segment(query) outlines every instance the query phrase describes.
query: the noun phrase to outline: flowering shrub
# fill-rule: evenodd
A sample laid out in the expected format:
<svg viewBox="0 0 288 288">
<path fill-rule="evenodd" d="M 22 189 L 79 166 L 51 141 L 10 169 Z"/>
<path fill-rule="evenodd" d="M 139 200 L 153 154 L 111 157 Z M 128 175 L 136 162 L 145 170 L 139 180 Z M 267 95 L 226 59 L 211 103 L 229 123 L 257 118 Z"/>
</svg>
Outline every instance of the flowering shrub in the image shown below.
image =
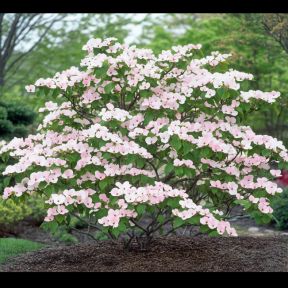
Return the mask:
<svg viewBox="0 0 288 288">
<path fill-rule="evenodd" d="M 237 236 L 236 231 L 227 220 L 227 214 L 233 205 L 240 204 L 253 216 L 269 222 L 272 210 L 269 204 L 269 199 L 283 190 L 270 180 L 281 174 L 281 170 L 270 170 L 269 161 L 277 161 L 280 169 L 287 166 L 288 153 L 281 141 L 266 135 L 256 135 L 250 127 L 245 125 L 245 115 L 267 103 L 272 103 L 281 95 L 277 92 L 241 91 L 253 75 L 233 70 L 227 70 L 225 62 L 230 55 L 214 52 L 206 57 L 201 56 L 201 45 L 176 46 L 155 56 L 150 49 L 139 49 L 134 46 L 122 45 L 115 38 L 102 39 L 91 39 L 83 48 L 88 54 L 80 63 L 83 70 L 73 67 L 50 78 L 37 80 L 34 85 L 26 86 L 27 91 L 57 98 L 57 102 L 49 102 L 39 111 L 46 114 L 38 130 L 38 134 L 29 136 L 25 139 L 15 138 L 0 150 L 3 157 L 11 156 L 16 160 L 15 164 L 8 166 L 3 174 L 16 177 L 17 182 L 5 188 L 3 198 L 16 197 L 25 198 L 35 192 L 46 194 L 47 214 L 45 220 L 56 230 L 58 224 L 69 223 L 72 214 L 114 239 L 126 234 L 129 244 L 134 239 L 146 239 L 147 243 L 158 230 L 166 234 L 178 228 L 190 225 L 199 225 L 202 231 L 211 235 L 222 234 Z"/>
</svg>

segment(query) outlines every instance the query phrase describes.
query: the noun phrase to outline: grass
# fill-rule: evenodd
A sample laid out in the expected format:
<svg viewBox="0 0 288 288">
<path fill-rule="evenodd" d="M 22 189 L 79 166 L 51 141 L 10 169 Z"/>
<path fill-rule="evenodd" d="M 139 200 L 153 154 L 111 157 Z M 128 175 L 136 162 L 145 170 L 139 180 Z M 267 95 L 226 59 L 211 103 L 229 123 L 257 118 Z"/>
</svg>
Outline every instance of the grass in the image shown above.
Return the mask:
<svg viewBox="0 0 288 288">
<path fill-rule="evenodd" d="M 40 249 L 40 248 L 44 247 L 44 245 L 40 243 L 34 242 L 28 240 L 11 238 L 0 238 L 0 263 L 3 263 L 10 258 L 10 257 L 19 255 L 23 253 Z"/>
</svg>

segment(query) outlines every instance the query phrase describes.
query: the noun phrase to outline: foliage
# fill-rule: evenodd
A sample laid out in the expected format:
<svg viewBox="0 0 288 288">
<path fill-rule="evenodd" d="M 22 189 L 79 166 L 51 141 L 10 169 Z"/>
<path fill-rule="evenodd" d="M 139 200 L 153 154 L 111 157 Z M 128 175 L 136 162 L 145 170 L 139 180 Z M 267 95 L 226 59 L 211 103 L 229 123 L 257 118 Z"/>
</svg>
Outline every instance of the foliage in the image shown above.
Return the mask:
<svg viewBox="0 0 288 288">
<path fill-rule="evenodd" d="M 36 113 L 32 110 L 18 103 L 8 103 L 0 102 L 0 140 L 4 139 L 8 140 L 14 137 L 26 137 L 29 131 L 27 126 L 33 123 Z M 11 198 L 7 201 L 0 200 L 0 225 L 7 224 L 12 224 L 23 219 L 32 213 L 31 209 L 27 203 L 16 203 Z M 4 179 L 2 175 L 0 175 L 0 191 L 2 192 L 7 184 L 6 184 Z M 4 171 L 6 166 L 0 158 L 0 172 Z M 33 196 L 30 201 L 32 202 L 36 199 Z M 0 147 L 3 145 L 0 143 Z"/>
<path fill-rule="evenodd" d="M 10 199 L 6 200 L 0 200 L 0 225 L 9 225 L 24 219 L 26 217 L 32 213 L 32 209 L 27 205 L 27 203 L 16 203 L 13 199 Z"/>
<path fill-rule="evenodd" d="M 42 223 L 44 218 L 45 218 L 46 213 L 46 209 L 43 197 L 40 196 L 42 195 L 34 194 L 33 196 L 28 198 L 26 202 L 27 204 L 27 205 L 31 211 L 31 213 L 27 216 L 30 216 L 35 220 L 40 223 Z"/>
<path fill-rule="evenodd" d="M 181 227 L 192 225 L 200 225 L 200 231 L 212 235 L 225 234 L 236 236 L 236 231 L 226 219 L 232 206 L 240 204 L 254 217 L 265 222 L 270 221 L 272 209 L 268 201 L 283 190 L 272 181 L 281 171 L 270 169 L 269 163 L 273 160 L 279 162 L 281 167 L 287 167 L 288 153 L 282 142 L 270 136 L 257 134 L 246 124 L 246 116 L 253 111 L 264 108 L 279 99 L 280 93 L 248 90 L 246 80 L 253 80 L 253 75 L 228 68 L 227 59 L 231 55 L 214 52 L 205 57 L 201 51 L 201 44 L 176 46 L 156 56 L 151 49 L 141 49 L 120 44 L 113 38 L 102 39 L 90 39 L 83 48 L 88 54 L 81 62 L 83 72 L 74 67 L 57 74 L 51 78 L 37 80 L 34 85 L 26 86 L 27 91 L 41 96 L 57 98 L 60 104 L 49 101 L 39 111 L 46 113 L 36 135 L 30 135 L 25 139 L 16 138 L 2 148 L 0 152 L 4 158 L 11 156 L 16 163 L 6 167 L 3 176 L 15 176 L 16 183 L 8 183 L 2 198 L 29 198 L 30 191 L 36 191 L 47 199 L 46 226 L 55 232 L 61 224 L 69 225 L 72 215 L 81 218 L 94 228 L 114 239 L 122 235 L 128 237 L 127 246 L 135 237 L 140 245 L 148 245 L 155 232 L 167 234 Z M 170 225 L 171 230 L 164 232 L 163 225 Z"/>
<path fill-rule="evenodd" d="M 288 26 L 288 18 L 287 13 L 266 13 L 268 14 L 263 14 L 262 18 L 262 22 L 267 32 L 274 37 L 275 40 L 279 42 L 279 43 L 286 52 L 287 54 L 288 52 L 288 32 L 287 34 Z"/>
<path fill-rule="evenodd" d="M 271 203 L 271 207 L 272 206 L 274 210 L 273 214 L 276 220 L 276 227 L 281 230 L 283 230 L 288 229 L 288 190 L 287 188 L 283 190 L 283 193 L 277 197 L 275 197 Z"/>
<path fill-rule="evenodd" d="M 28 132 L 27 126 L 32 124 L 36 117 L 36 113 L 31 109 L 21 103 L 13 102 L 15 103 L 0 102 L 0 139 L 10 139 L 14 137 L 23 137 L 27 136 Z"/>
<path fill-rule="evenodd" d="M 24 203 L 17 199 L 13 200 L 13 199 L 4 200 L 0 199 L 0 225 L 3 226 L 10 225 L 22 220 L 28 216 L 34 215 L 33 218 L 38 221 L 43 220 L 45 215 L 45 209 L 43 199 L 41 199 L 41 195 L 35 195 L 34 193 L 33 197 L 29 197 L 29 199 Z M 1 175 L 0 180 L 0 189 L 1 193 L 7 185 L 7 180 L 14 181 L 11 179 L 7 179 Z M 5 165 L 3 161 L 0 161 L 0 170 L 1 174 L 6 168 L 7 164 Z M 4 141 L 0 141 L 0 148 L 7 142 Z"/>
<path fill-rule="evenodd" d="M 61 226 L 56 230 L 51 230 L 49 226 L 45 225 L 40 226 L 46 231 L 52 233 L 53 238 L 61 242 L 63 242 L 67 245 L 74 244 L 78 243 L 78 239 L 70 233 L 71 231 L 70 232 L 72 226 L 71 222 L 68 226 Z"/>
<path fill-rule="evenodd" d="M 33 197 L 29 197 L 25 203 L 17 200 L 20 199 L 14 199 L 0 200 L 0 225 L 10 225 L 22 220 L 27 217 L 30 216 L 36 221 L 40 223 L 42 222 L 45 216 L 46 212 L 43 199 L 42 199 L 41 195 L 33 195 Z"/>
<path fill-rule="evenodd" d="M 0 238 L 0 263 L 4 263 L 11 257 L 19 255 L 23 253 L 24 253 L 37 250 L 42 248 L 44 245 L 40 243 L 34 242 L 28 240 L 11 238 Z"/>
</svg>

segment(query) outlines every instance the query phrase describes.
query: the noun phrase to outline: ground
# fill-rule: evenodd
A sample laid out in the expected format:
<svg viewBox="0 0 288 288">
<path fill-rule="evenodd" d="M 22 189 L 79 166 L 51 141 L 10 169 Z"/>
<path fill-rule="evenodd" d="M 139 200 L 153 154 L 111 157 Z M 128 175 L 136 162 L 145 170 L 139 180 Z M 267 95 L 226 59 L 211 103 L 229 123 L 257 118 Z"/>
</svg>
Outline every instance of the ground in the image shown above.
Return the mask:
<svg viewBox="0 0 288 288">
<path fill-rule="evenodd" d="M 116 244 L 109 241 L 100 241 L 92 243 L 80 244 L 73 246 L 45 248 L 34 252 L 30 252 L 20 257 L 16 258 L 5 265 L 0 266 L 0 271 L 64 271 L 89 271 L 93 272 L 112 271 L 200 271 L 262 271 L 282 271 L 288 272 L 288 238 L 283 236 L 271 237 L 241 237 L 237 238 L 197 236 L 192 238 L 188 237 L 176 237 L 156 238 L 152 248 L 150 252 L 130 251 L 125 251 L 120 243 Z"/>
<path fill-rule="evenodd" d="M 5 257 L 6 262 L 0 266 L 0 271 L 284 271 L 288 271 L 288 231 L 277 231 L 272 224 L 260 226 L 247 216 L 243 215 L 234 218 L 231 222 L 238 232 L 240 237 L 236 238 L 222 237 L 211 238 L 203 235 L 188 238 L 190 231 L 183 230 L 179 232 L 177 237 L 161 238 L 156 239 L 151 252 L 124 251 L 121 244 L 114 244 L 108 241 L 95 241 L 80 233 L 72 232 L 78 238 L 79 244 L 71 246 L 56 239 L 46 232 L 40 229 L 38 224 L 30 221 L 23 221 L 14 227 L 16 237 L 44 244 L 44 248 L 38 247 L 39 251 L 18 255 L 16 255 L 30 250 L 15 250 L 14 257 L 10 258 Z M 197 233 L 197 229 L 192 231 L 192 235 Z"/>
</svg>

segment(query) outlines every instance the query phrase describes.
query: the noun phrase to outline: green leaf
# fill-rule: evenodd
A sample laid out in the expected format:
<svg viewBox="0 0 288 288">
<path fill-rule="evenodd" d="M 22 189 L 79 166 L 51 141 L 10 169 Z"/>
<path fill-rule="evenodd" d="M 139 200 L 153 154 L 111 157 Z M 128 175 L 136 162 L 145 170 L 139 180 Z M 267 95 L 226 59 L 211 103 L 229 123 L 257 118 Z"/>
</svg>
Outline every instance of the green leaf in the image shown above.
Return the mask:
<svg viewBox="0 0 288 288">
<path fill-rule="evenodd" d="M 56 98 L 59 94 L 59 89 L 56 88 L 52 90 L 52 92 L 51 97 Z"/>
<path fill-rule="evenodd" d="M 175 174 L 178 176 L 183 176 L 184 172 L 184 168 L 182 167 L 175 167 Z"/>
<path fill-rule="evenodd" d="M 57 214 L 56 219 L 58 223 L 62 223 L 65 219 L 65 216 L 63 215 L 58 215 Z"/>
<path fill-rule="evenodd" d="M 178 217 L 176 218 L 175 218 L 173 222 L 173 226 L 174 228 L 178 228 L 184 224 L 186 222 L 184 220 Z"/>
<path fill-rule="evenodd" d="M 160 224 L 162 224 L 165 220 L 165 216 L 163 215 L 159 215 L 157 219 Z"/>
<path fill-rule="evenodd" d="M 103 232 L 102 231 L 98 231 L 95 236 L 96 239 L 101 240 L 108 240 L 109 239 L 108 235 L 107 235 Z"/>
<path fill-rule="evenodd" d="M 108 178 L 106 178 L 100 181 L 99 182 L 99 188 L 102 190 L 104 190 L 107 186 L 109 183 L 109 182 Z"/>
<path fill-rule="evenodd" d="M 205 157 L 210 157 L 212 153 L 211 148 L 207 147 L 203 147 L 205 148 L 201 149 L 201 156 L 207 158 Z"/>
<path fill-rule="evenodd" d="M 38 189 L 41 190 L 46 189 L 44 188 L 48 185 L 47 184 L 45 181 L 41 181 L 39 185 L 38 184 Z"/>
<path fill-rule="evenodd" d="M 47 230 L 51 232 L 52 234 L 56 234 L 55 233 L 57 230 L 59 226 L 57 222 L 55 221 L 51 221 L 49 222 L 45 222 L 40 226 L 47 231 Z"/>
<path fill-rule="evenodd" d="M 140 215 L 142 215 L 145 211 L 146 205 L 142 204 L 141 204 L 137 206 L 136 209 L 137 213 Z"/>
<path fill-rule="evenodd" d="M 124 222 L 120 222 L 118 227 L 117 227 L 120 232 L 124 232 L 126 230 L 126 226 Z"/>
<path fill-rule="evenodd" d="M 185 155 L 189 153 L 192 149 L 192 145 L 186 141 L 183 141 L 182 145 L 183 147 L 183 155 Z"/>
<path fill-rule="evenodd" d="M 155 111 L 150 110 L 146 112 L 145 117 L 143 123 L 145 125 L 147 125 L 150 121 L 154 119 L 155 113 Z"/>
<path fill-rule="evenodd" d="M 175 208 L 179 207 L 179 199 L 175 198 L 171 198 L 167 200 L 167 205 L 171 207 L 171 208 Z"/>
<path fill-rule="evenodd" d="M 103 154 L 102 152 L 103 159 L 104 157 L 107 161 L 108 160 L 111 158 L 111 154 L 109 152 L 105 152 Z"/>
<path fill-rule="evenodd" d="M 143 98 L 141 97 L 146 98 L 147 98 L 153 95 L 153 92 L 149 90 L 144 90 L 140 91 L 140 97 Z"/>
<path fill-rule="evenodd" d="M 259 211 L 254 211 L 251 215 L 255 220 L 256 223 L 260 225 L 262 224 L 266 224 L 270 223 L 273 217 L 272 214 L 264 214 Z"/>
<path fill-rule="evenodd" d="M 271 151 L 267 149 L 263 149 L 261 152 L 262 156 L 269 157 L 271 155 Z"/>
<path fill-rule="evenodd" d="M 37 95 L 39 97 L 45 97 L 45 92 L 44 87 L 39 87 Z"/>
<path fill-rule="evenodd" d="M 4 188 L 8 186 L 9 186 L 11 178 L 12 177 L 5 177 L 3 181 L 4 187 Z"/>
<path fill-rule="evenodd" d="M 173 135 L 170 139 L 171 139 L 170 142 L 171 146 L 177 151 L 181 148 L 182 144 L 181 145 L 181 141 L 177 136 Z"/>
<path fill-rule="evenodd" d="M 206 233 L 211 229 L 206 225 L 202 225 L 204 226 L 200 226 L 200 232 L 202 233 Z"/>
<path fill-rule="evenodd" d="M 165 174 L 167 175 L 171 172 L 173 171 L 174 167 L 172 163 L 170 162 L 168 163 L 167 163 L 164 169 Z"/>
<path fill-rule="evenodd" d="M 208 234 L 208 235 L 212 237 L 216 237 L 220 235 L 218 234 L 217 230 L 213 230 L 213 231 Z"/>
<path fill-rule="evenodd" d="M 109 68 L 108 64 L 107 62 L 106 64 L 104 60 L 103 66 L 101 68 L 97 68 L 94 73 L 96 74 L 94 75 L 98 78 L 105 78 L 108 68 Z"/>
<path fill-rule="evenodd" d="M 7 162 L 9 158 L 10 157 L 8 153 L 4 153 L 6 154 L 2 154 L 1 157 L 1 158 L 4 163 L 8 163 Z"/>
<path fill-rule="evenodd" d="M 196 174 L 195 170 L 188 168 L 184 168 L 184 173 L 187 177 L 191 177 L 190 178 L 195 176 Z"/>
<path fill-rule="evenodd" d="M 137 167 L 141 169 L 145 166 L 145 160 L 140 158 L 139 157 L 136 161 Z"/>
<path fill-rule="evenodd" d="M 240 200 L 241 199 L 233 201 L 237 204 L 239 204 L 245 208 L 246 210 L 253 204 L 248 200 L 242 199 Z"/>
<path fill-rule="evenodd" d="M 129 155 L 126 155 L 125 159 L 127 164 L 129 163 L 133 163 L 131 164 L 135 163 L 136 159 L 137 156 L 131 154 L 127 154 Z"/>
<path fill-rule="evenodd" d="M 48 195 L 49 196 L 55 192 L 55 190 L 54 186 L 50 185 L 44 188 L 44 193 Z"/>
<path fill-rule="evenodd" d="M 95 213 L 96 218 L 98 218 L 98 219 L 103 217 L 106 216 L 107 216 L 107 209 L 101 209 Z"/>
<path fill-rule="evenodd" d="M 121 233 L 119 229 L 117 228 L 114 228 L 114 230 L 113 228 L 111 232 L 117 239 Z"/>
<path fill-rule="evenodd" d="M 200 220 L 201 216 L 199 215 L 195 215 L 189 219 L 188 222 L 189 224 L 196 225 L 200 223 Z"/>
<path fill-rule="evenodd" d="M 106 94 L 110 94 L 111 92 L 115 87 L 116 83 L 112 82 L 109 83 L 109 84 L 104 87 L 104 90 Z"/>
</svg>

